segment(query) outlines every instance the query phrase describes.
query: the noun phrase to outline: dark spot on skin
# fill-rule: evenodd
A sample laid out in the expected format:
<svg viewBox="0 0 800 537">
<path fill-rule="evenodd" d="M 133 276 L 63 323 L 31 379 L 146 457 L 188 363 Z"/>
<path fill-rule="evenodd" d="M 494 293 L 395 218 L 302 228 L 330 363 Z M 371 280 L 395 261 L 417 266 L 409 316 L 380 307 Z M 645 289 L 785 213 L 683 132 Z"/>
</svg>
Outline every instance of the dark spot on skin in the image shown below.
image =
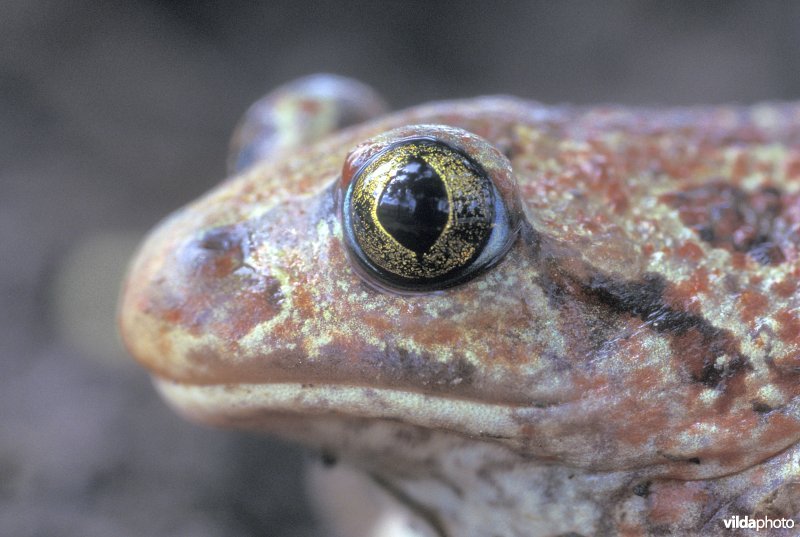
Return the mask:
<svg viewBox="0 0 800 537">
<path fill-rule="evenodd" d="M 696 457 L 684 458 L 669 454 L 665 453 L 660 453 L 668 460 L 674 462 L 683 462 L 693 464 L 701 464 L 700 458 Z"/>
<path fill-rule="evenodd" d="M 419 353 L 400 347 L 388 347 L 386 352 L 377 357 L 381 369 L 392 376 L 399 375 L 403 381 L 413 381 L 414 384 L 433 388 L 439 387 L 446 388 L 456 385 L 468 385 L 472 383 L 476 367 L 462 356 L 453 356 L 443 362 L 425 352 Z"/>
<path fill-rule="evenodd" d="M 619 280 L 603 274 L 595 274 L 584 286 L 584 291 L 617 314 L 624 313 L 640 318 L 651 328 L 660 333 L 682 334 L 707 322 L 701 317 L 685 311 L 675 310 L 666 305 L 663 298 L 666 287 L 663 277 L 657 274 L 647 273 L 640 281 L 629 281 Z"/>
<path fill-rule="evenodd" d="M 641 497 L 646 498 L 649 496 L 650 492 L 651 481 L 645 481 L 634 486 L 633 491 L 634 494 Z"/>
<path fill-rule="evenodd" d="M 568 293 L 566 289 L 555 280 L 550 278 L 542 278 L 539 282 L 541 288 L 548 300 L 549 305 L 555 308 L 559 309 L 567 303 L 570 297 L 570 293 Z"/>
<path fill-rule="evenodd" d="M 671 345 L 676 355 L 684 359 L 692 379 L 712 389 L 741 371 L 750 369 L 748 360 L 738 349 L 736 338 L 728 331 L 715 327 L 700 315 L 674 308 L 666 303 L 664 295 L 668 287 L 663 277 L 657 274 L 647 273 L 639 281 L 619 280 L 603 274 L 594 274 L 583 287 L 585 293 L 618 314 L 627 314 L 639 318 L 652 330 L 670 335 Z M 729 359 L 721 367 L 717 365 L 716 358 L 727 355 Z"/>
<path fill-rule="evenodd" d="M 479 436 L 482 438 L 494 439 L 505 440 L 513 439 L 513 437 L 511 436 L 495 434 L 483 432 Z"/>
<path fill-rule="evenodd" d="M 693 376 L 693 379 L 707 386 L 712 388 L 716 387 L 724 380 L 732 377 L 741 371 L 750 370 L 752 369 L 744 356 L 740 355 L 736 355 L 733 359 L 726 363 L 719 366 L 708 357 L 704 360 L 700 375 L 698 376 Z M 721 353 L 716 356 L 723 355 Z"/>
<path fill-rule="evenodd" d="M 745 253 L 762 265 L 775 265 L 785 262 L 786 258 L 778 239 L 779 223 L 784 206 L 781 191 L 775 187 L 764 186 L 757 190 L 748 192 L 735 185 L 723 182 L 713 182 L 663 196 L 661 200 L 679 211 L 680 217 L 684 224 L 693 229 L 701 239 L 716 248 L 722 248 L 732 252 Z"/>
<path fill-rule="evenodd" d="M 321 454 L 321 461 L 323 465 L 328 468 L 335 466 L 338 462 L 338 458 L 335 455 L 328 451 L 323 451 Z"/>
<path fill-rule="evenodd" d="M 765 414 L 772 411 L 774 409 L 769 405 L 759 401 L 752 401 L 752 408 L 755 413 Z"/>
<path fill-rule="evenodd" d="M 756 245 L 747 252 L 758 262 L 763 265 L 775 265 L 785 262 L 786 258 L 783 252 L 779 246 L 765 239 L 764 241 Z"/>
<path fill-rule="evenodd" d="M 728 273 L 724 275 L 724 276 L 722 281 L 726 292 L 732 295 L 739 295 L 742 289 L 742 285 L 739 279 L 732 273 Z"/>
<path fill-rule="evenodd" d="M 282 290 L 280 281 L 273 277 L 269 276 L 262 279 L 264 290 L 263 295 L 267 303 L 277 309 L 280 309 L 285 299 L 284 294 Z"/>
</svg>

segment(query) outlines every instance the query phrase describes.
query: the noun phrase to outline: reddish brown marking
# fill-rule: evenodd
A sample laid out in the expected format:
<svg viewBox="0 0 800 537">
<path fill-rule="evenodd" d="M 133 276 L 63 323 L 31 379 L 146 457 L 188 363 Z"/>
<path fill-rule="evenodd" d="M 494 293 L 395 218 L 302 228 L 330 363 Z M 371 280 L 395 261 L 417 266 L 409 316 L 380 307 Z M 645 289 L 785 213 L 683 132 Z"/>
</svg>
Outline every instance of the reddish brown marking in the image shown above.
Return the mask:
<svg viewBox="0 0 800 537">
<path fill-rule="evenodd" d="M 749 409 L 732 413 L 729 409 L 717 412 L 711 420 L 704 420 L 699 423 L 690 417 L 684 422 L 672 426 L 672 430 L 682 430 L 697 434 L 701 426 L 711 424 L 716 428 L 715 443 L 697 446 L 690 452 L 691 457 L 680 458 L 672 457 L 677 464 L 673 466 L 670 476 L 687 476 L 687 463 L 694 464 L 701 464 L 715 462 L 730 467 L 746 467 L 752 465 L 752 452 L 742 450 L 741 440 L 745 438 L 752 438 L 759 429 L 761 416 L 753 412 Z M 669 459 L 668 453 L 673 446 L 669 444 L 673 437 L 666 437 L 663 448 L 665 455 Z M 702 404 L 698 400 L 686 397 L 690 407 L 692 402 L 696 403 L 701 413 Z"/>
<path fill-rule="evenodd" d="M 628 210 L 630 204 L 630 200 L 627 194 L 627 189 L 625 185 L 618 181 L 613 181 L 608 184 L 607 191 L 607 196 L 612 209 L 615 213 L 620 214 Z"/>
<path fill-rule="evenodd" d="M 800 178 L 800 155 L 794 154 L 787 159 L 785 174 L 786 172 L 787 179 L 792 179 L 792 180 Z"/>
<path fill-rule="evenodd" d="M 315 114 L 320 110 L 322 106 L 320 102 L 314 99 L 309 98 L 300 100 L 300 107 L 303 112 L 308 115 L 311 116 Z"/>
<path fill-rule="evenodd" d="M 714 407 L 719 416 L 729 414 L 734 404 L 739 401 L 745 399 L 748 393 L 747 378 L 747 372 L 753 368 L 740 356 L 733 356 L 724 367 L 722 374 L 724 385 L 724 389 L 722 394 L 715 402 Z M 744 431 L 741 436 L 746 436 Z"/>
<path fill-rule="evenodd" d="M 775 293 L 782 298 L 788 298 L 794 295 L 797 289 L 797 279 L 788 278 L 786 279 L 775 283 L 771 286 L 771 290 Z"/>
<path fill-rule="evenodd" d="M 770 300 L 762 294 L 752 289 L 747 289 L 741 293 L 738 300 L 740 305 L 740 314 L 743 320 L 748 323 L 753 323 L 755 319 L 763 314 L 766 310 Z"/>
<path fill-rule="evenodd" d="M 795 437 L 800 431 L 800 422 L 795 418 L 787 415 L 781 412 L 774 412 L 768 415 L 769 423 L 769 427 L 764 428 L 760 439 L 763 444 L 770 445 L 785 445 L 787 438 Z"/>
<path fill-rule="evenodd" d="M 748 259 L 746 254 L 739 252 L 733 252 L 731 258 L 731 263 L 732 267 L 740 271 L 747 269 Z"/>
<path fill-rule="evenodd" d="M 701 296 L 709 292 L 709 276 L 706 267 L 700 267 L 692 273 L 688 279 L 681 281 L 678 285 L 668 286 L 664 293 L 664 301 L 672 307 L 676 309 L 686 311 L 698 315 L 702 314 L 701 305 Z"/>
<path fill-rule="evenodd" d="M 731 178 L 736 184 L 740 183 L 743 178 L 749 174 L 750 168 L 750 164 L 748 159 L 745 153 L 739 153 L 732 167 L 731 174 Z"/>
<path fill-rule="evenodd" d="M 246 288 L 230 300 L 224 307 L 225 314 L 216 328 L 222 333 L 226 340 L 235 341 L 249 333 L 255 326 L 272 318 L 280 311 L 283 298 L 279 281 L 267 275 L 263 280 L 258 288 Z"/>
<path fill-rule="evenodd" d="M 661 151 L 657 151 L 656 143 L 654 139 L 653 155 L 656 165 L 656 169 L 679 181 L 698 175 L 698 170 L 709 165 L 707 161 L 713 158 L 712 152 L 700 144 L 684 143 L 678 145 L 677 140 L 673 134 L 668 142 L 668 147 Z"/>
<path fill-rule="evenodd" d="M 281 295 L 279 282 L 268 276 L 262 278 L 259 284 L 231 275 L 231 281 L 220 280 L 220 286 L 210 286 L 209 282 L 195 281 L 186 281 L 186 288 L 178 289 L 177 281 L 174 288 L 161 295 L 161 299 L 153 302 L 152 313 L 171 325 L 179 325 L 190 333 L 196 335 L 211 333 L 225 340 L 235 341 L 245 335 L 256 325 L 272 318 L 280 309 Z"/>
<path fill-rule="evenodd" d="M 588 179 L 587 184 L 591 189 L 603 191 L 611 209 L 615 214 L 620 214 L 628 210 L 630 203 L 627 187 L 621 179 L 626 176 L 616 169 L 616 160 L 613 152 L 609 152 L 607 148 L 603 147 L 600 152 L 595 152 L 593 157 L 589 159 L 588 165 L 582 167 L 581 171 Z"/>
<path fill-rule="evenodd" d="M 705 255 L 703 249 L 696 243 L 692 241 L 687 241 L 680 246 L 677 250 L 677 254 L 681 257 L 688 260 L 693 262 L 697 262 L 701 260 Z"/>
<path fill-rule="evenodd" d="M 738 343 L 733 335 L 726 331 L 718 329 L 708 325 L 698 324 L 680 332 L 674 333 L 670 338 L 670 346 L 677 361 L 685 367 L 692 380 L 699 382 L 709 387 L 717 387 L 721 382 L 725 385 L 727 404 L 737 395 L 729 391 L 733 385 L 731 379 L 744 374 L 749 368 L 746 358 L 740 353 Z M 721 356 L 727 356 L 727 363 L 721 368 L 716 367 L 716 359 Z"/>
<path fill-rule="evenodd" d="M 635 522 L 618 521 L 619 527 L 618 529 L 620 537 L 645 537 L 645 530 Z M 624 517 L 625 513 L 626 515 L 625 511 L 622 511 Z"/>
<path fill-rule="evenodd" d="M 301 351 L 282 350 L 280 355 L 274 354 L 263 355 L 255 359 L 242 360 L 232 363 L 230 357 L 236 352 L 240 352 L 240 348 L 234 344 L 230 344 L 221 349 L 208 346 L 203 346 L 187 351 L 186 358 L 193 366 L 189 373 L 192 377 L 191 382 L 197 384 L 248 383 L 294 381 L 303 373 L 297 369 L 296 364 L 302 363 L 305 357 Z M 303 380 L 316 380 L 315 372 L 304 375 Z M 326 372 L 319 372 L 320 376 Z"/>
<path fill-rule="evenodd" d="M 293 286 L 292 293 L 292 306 L 294 310 L 296 310 L 301 318 L 314 318 L 316 313 L 316 302 L 309 288 L 305 277 L 300 275 L 300 280 L 297 285 Z"/>
<path fill-rule="evenodd" d="M 670 415 L 666 408 L 649 403 L 645 397 L 641 400 L 637 398 L 626 398 L 624 402 L 614 408 L 614 414 L 620 416 L 619 422 L 620 427 L 616 434 L 620 440 L 626 442 L 632 446 L 639 446 L 648 440 L 650 436 L 658 434 L 670 421 Z M 629 374 L 625 382 L 627 388 L 633 394 L 647 394 L 653 386 L 657 386 L 661 382 L 662 372 L 657 368 L 653 367 L 635 371 Z M 633 419 L 622 418 L 623 415 Z"/>
<path fill-rule="evenodd" d="M 689 522 L 697 512 L 700 506 L 706 505 L 711 495 L 706 491 L 704 482 L 696 482 L 670 481 L 656 484 L 651 488 L 651 493 L 647 500 L 650 506 L 648 519 L 654 525 L 668 525 L 675 528 L 676 523 Z"/>
<path fill-rule="evenodd" d="M 381 334 L 391 333 L 392 328 L 396 328 L 391 321 L 389 317 L 374 315 L 364 316 L 362 321 L 372 329 L 376 333 L 383 333 Z"/>
<path fill-rule="evenodd" d="M 790 310 L 788 308 L 784 308 L 777 313 L 775 317 L 779 324 L 778 335 L 783 342 L 789 345 L 794 345 L 800 347 L 800 318 Z"/>
<path fill-rule="evenodd" d="M 424 347 L 435 345 L 443 345 L 453 347 L 458 346 L 462 330 L 455 323 L 441 318 L 436 324 L 429 324 L 415 334 L 415 340 Z"/>
<path fill-rule="evenodd" d="M 170 308 L 163 311 L 161 317 L 166 323 L 170 324 L 174 324 L 180 322 L 183 317 L 182 312 L 180 308 Z"/>
<path fill-rule="evenodd" d="M 169 332 L 167 327 L 161 326 L 159 330 L 157 341 L 157 345 L 159 352 L 159 356 L 169 356 L 173 349 L 173 345 L 171 340 L 167 337 Z"/>
<path fill-rule="evenodd" d="M 784 374 L 796 375 L 800 374 L 800 352 L 796 351 L 790 351 L 790 352 L 775 358 L 774 365 Z M 787 387 L 789 391 L 796 389 L 796 377 L 792 377 L 790 381 L 787 377 L 780 377 L 787 380 L 788 385 Z"/>
<path fill-rule="evenodd" d="M 706 337 L 696 328 L 692 328 L 681 335 L 671 338 L 670 345 L 674 355 L 679 362 L 685 364 L 691 377 L 695 380 L 703 378 L 705 370 L 709 367 L 713 367 L 715 357 L 714 353 L 709 353 L 706 348 L 709 343 Z"/>
</svg>

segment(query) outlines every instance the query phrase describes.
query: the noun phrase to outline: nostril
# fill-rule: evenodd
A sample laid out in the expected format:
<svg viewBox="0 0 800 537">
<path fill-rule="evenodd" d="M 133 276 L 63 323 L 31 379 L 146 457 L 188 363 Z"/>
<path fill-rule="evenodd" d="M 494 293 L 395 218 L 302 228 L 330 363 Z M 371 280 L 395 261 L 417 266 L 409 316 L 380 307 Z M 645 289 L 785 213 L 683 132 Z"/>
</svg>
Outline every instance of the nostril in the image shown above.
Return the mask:
<svg viewBox="0 0 800 537">
<path fill-rule="evenodd" d="M 229 225 L 208 230 L 204 232 L 197 238 L 193 239 L 186 244 L 180 256 L 181 264 L 193 273 L 210 278 L 221 278 L 229 275 L 245 265 L 244 260 L 248 253 L 248 236 L 245 230 L 239 225 Z"/>
<path fill-rule="evenodd" d="M 254 250 L 252 233 L 245 222 L 198 230 L 176 248 L 171 258 L 175 263 L 165 263 L 162 273 L 152 279 L 155 285 L 151 288 L 149 314 L 162 319 L 170 325 L 177 326 L 193 335 L 212 335 L 221 341 L 232 342 L 246 335 L 256 326 L 271 319 L 282 310 L 285 298 L 280 282 L 270 271 L 269 267 L 251 265 L 250 253 Z"/>
<path fill-rule="evenodd" d="M 216 228 L 206 231 L 202 237 L 198 241 L 198 247 L 212 251 L 227 251 L 233 248 L 238 248 L 241 246 L 239 229 L 235 227 L 228 226 L 221 228 Z"/>
</svg>

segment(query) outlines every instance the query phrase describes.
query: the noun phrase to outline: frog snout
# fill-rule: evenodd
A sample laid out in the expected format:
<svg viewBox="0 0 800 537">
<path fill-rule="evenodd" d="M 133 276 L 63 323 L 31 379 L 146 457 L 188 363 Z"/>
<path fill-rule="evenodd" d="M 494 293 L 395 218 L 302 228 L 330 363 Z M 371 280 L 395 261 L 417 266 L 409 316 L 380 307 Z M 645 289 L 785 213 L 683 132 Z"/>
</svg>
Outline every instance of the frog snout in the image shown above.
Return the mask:
<svg viewBox="0 0 800 537">
<path fill-rule="evenodd" d="M 126 345 L 137 359 L 157 374 L 171 378 L 201 378 L 208 381 L 229 377 L 229 357 L 235 355 L 239 342 L 257 326 L 272 319 L 282 311 L 285 299 L 280 282 L 267 268 L 254 269 L 248 262 L 250 250 L 250 233 L 244 224 L 226 225 L 189 231 L 184 227 L 189 225 L 188 219 L 176 218 L 164 223 L 154 237 L 145 244 L 131 267 L 122 297 L 120 327 Z"/>
</svg>

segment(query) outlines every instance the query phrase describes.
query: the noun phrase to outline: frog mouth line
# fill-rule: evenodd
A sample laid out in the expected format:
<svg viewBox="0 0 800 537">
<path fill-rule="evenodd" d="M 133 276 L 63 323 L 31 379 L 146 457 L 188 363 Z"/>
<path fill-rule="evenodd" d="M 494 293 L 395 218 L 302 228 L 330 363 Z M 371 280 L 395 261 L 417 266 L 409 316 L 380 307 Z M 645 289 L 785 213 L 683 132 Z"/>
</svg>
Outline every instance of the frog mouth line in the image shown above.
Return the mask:
<svg viewBox="0 0 800 537">
<path fill-rule="evenodd" d="M 564 438 L 556 416 L 547 416 L 547 412 L 576 412 L 576 408 L 566 409 L 568 402 L 544 408 L 518 406 L 450 398 L 386 388 L 376 388 L 339 384 L 278 383 L 194 385 L 153 377 L 156 388 L 178 413 L 191 420 L 202 424 L 247 430 L 257 430 L 324 450 L 333 445 L 348 446 L 344 431 L 364 432 L 364 424 L 394 424 L 442 434 L 474 439 L 501 446 L 527 458 L 547 464 L 557 463 L 598 472 L 628 471 L 645 468 L 648 475 L 681 479 L 715 478 L 737 473 L 774 455 L 768 452 L 743 464 L 725 464 L 725 460 L 706 459 L 701 466 L 697 459 L 671 458 L 661 450 L 643 458 L 635 451 L 615 451 L 613 445 L 605 444 L 606 450 L 581 435 Z M 391 434 L 386 441 L 391 444 Z"/>
<path fill-rule="evenodd" d="M 378 388 L 333 384 L 273 383 L 202 385 L 186 384 L 154 377 L 154 384 L 163 397 L 184 416 L 195 421 L 233 427 L 258 426 L 263 420 L 265 429 L 269 429 L 268 422 L 271 416 L 289 414 L 302 417 L 324 417 L 337 416 L 360 419 L 398 421 L 428 429 L 442 430 L 489 440 L 511 441 L 519 436 L 519 423 L 515 415 L 519 407 L 461 399 L 456 399 L 386 388 Z"/>
</svg>

